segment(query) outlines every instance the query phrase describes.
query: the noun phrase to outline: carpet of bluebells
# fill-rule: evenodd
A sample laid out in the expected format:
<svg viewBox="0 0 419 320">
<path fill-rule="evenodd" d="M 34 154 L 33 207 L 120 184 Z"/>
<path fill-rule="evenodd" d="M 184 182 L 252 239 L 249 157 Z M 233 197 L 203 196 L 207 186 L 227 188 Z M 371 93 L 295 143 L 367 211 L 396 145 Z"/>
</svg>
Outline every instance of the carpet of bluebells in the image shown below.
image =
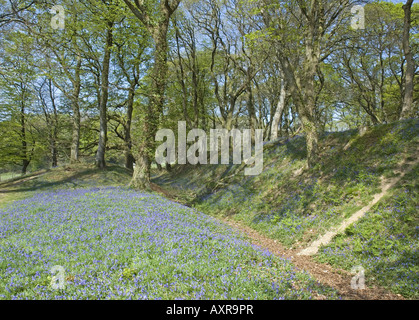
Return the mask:
<svg viewBox="0 0 419 320">
<path fill-rule="evenodd" d="M 167 200 L 159 196 L 118 187 L 108 187 L 54 191 L 39 193 L 29 198 L 11 203 L 0 211 L 0 299 L 311 299 L 321 294 L 333 299 L 339 298 L 334 291 L 317 283 L 306 273 L 298 271 L 290 262 L 250 244 L 243 235 L 214 219 L 195 210 Z M 64 270 L 62 281 L 56 279 L 60 275 L 50 272 L 53 266 L 61 266 Z"/>
</svg>

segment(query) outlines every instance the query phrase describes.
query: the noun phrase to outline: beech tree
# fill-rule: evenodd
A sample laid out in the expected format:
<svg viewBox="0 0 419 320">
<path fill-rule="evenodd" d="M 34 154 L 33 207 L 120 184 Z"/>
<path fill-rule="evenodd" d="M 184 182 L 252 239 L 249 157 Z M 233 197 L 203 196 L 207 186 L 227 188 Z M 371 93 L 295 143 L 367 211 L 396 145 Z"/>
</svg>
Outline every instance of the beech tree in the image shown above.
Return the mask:
<svg viewBox="0 0 419 320">
<path fill-rule="evenodd" d="M 149 31 L 153 40 L 154 50 L 154 60 L 151 75 L 151 84 L 149 102 L 147 107 L 144 111 L 144 116 L 141 122 L 141 129 L 142 137 L 138 149 L 133 177 L 130 185 L 135 188 L 148 188 L 150 184 L 150 171 L 152 158 L 154 157 L 155 147 L 154 138 L 158 128 L 160 115 L 163 113 L 164 97 L 167 81 L 167 74 L 168 68 L 167 64 L 168 46 L 167 36 L 172 15 L 176 10 L 180 4 L 180 0 L 162 0 L 155 4 L 151 1 L 134 1 L 124 0 L 127 6 Z"/>
<path fill-rule="evenodd" d="M 416 67 L 415 62 L 413 57 L 413 53 L 410 44 L 410 36 L 412 9 L 413 0 L 407 0 L 405 5 L 403 5 L 404 15 L 403 40 L 403 49 L 406 61 L 406 73 L 404 83 L 405 90 L 403 100 L 403 105 L 400 117 L 402 120 L 414 115 L 413 94 L 414 82 L 414 78 Z"/>
<path fill-rule="evenodd" d="M 419 80 L 417 69 L 418 39 L 418 5 L 409 0 L 402 4 L 382 1 L 328 0 L 183 0 L 64 0 L 59 4 L 64 16 L 50 10 L 55 4 L 48 1 L 2 0 L 0 4 L 0 128 L 10 130 L 11 134 L 0 132 L 0 164 L 26 173 L 41 164 L 45 168 L 68 162 L 86 161 L 104 169 L 107 163 L 118 164 L 134 170 L 130 185 L 136 188 L 148 188 L 156 146 L 155 133 L 162 128 L 176 129 L 178 121 L 186 121 L 188 129 L 200 128 L 206 131 L 214 128 L 263 130 L 265 142 L 302 133 L 306 138 L 308 166 L 313 169 L 318 161 L 318 138 L 323 131 L 350 129 L 371 124 L 376 125 L 418 116 Z M 364 5 L 365 21 L 361 29 L 352 29 L 353 5 Z M 64 20 L 62 26 L 54 24 L 58 16 Z"/>
<path fill-rule="evenodd" d="M 133 16 L 127 16 L 119 27 L 115 30 L 114 43 L 116 63 L 118 67 L 116 71 L 115 80 L 118 83 L 124 83 L 124 86 L 116 86 L 123 90 L 126 97 L 120 105 L 124 107 L 125 112 L 122 113 L 116 112 L 109 116 L 109 123 L 117 137 L 123 141 L 124 145 L 122 149 L 124 153 L 124 166 L 129 169 L 133 170 L 134 159 L 133 152 L 132 126 L 133 118 L 134 105 L 137 99 L 138 90 L 146 73 L 144 69 L 148 66 L 150 55 L 147 51 L 149 47 L 150 38 L 144 26 L 140 25 L 138 19 Z M 122 130 L 118 129 L 122 126 Z"/>
<path fill-rule="evenodd" d="M 36 78 L 36 70 L 34 67 L 34 39 L 22 31 L 10 31 L 3 39 L 4 46 L 0 52 L 0 59 L 2 67 L 0 74 L 0 86 L 2 90 L 0 97 L 0 112 L 1 120 L 9 124 L 5 129 L 3 137 L 5 143 L 1 145 L 2 152 L 2 156 L 6 156 L 13 163 L 19 162 L 21 166 L 21 173 L 26 174 L 29 165 L 33 158 L 36 142 L 35 135 L 32 131 L 31 115 L 33 106 L 35 99 L 34 85 Z M 13 54 L 20 51 L 19 55 Z M 13 137 L 10 141 L 7 137 Z"/>
<path fill-rule="evenodd" d="M 306 135 L 308 166 L 313 168 L 317 161 L 318 147 L 318 122 L 316 118 L 317 98 L 322 86 L 321 81 L 321 64 L 328 57 L 335 47 L 336 43 L 341 42 L 339 29 L 343 26 L 349 15 L 344 12 L 356 2 L 345 0 L 333 1 L 311 0 L 299 0 L 297 1 L 284 3 L 280 1 L 274 3 L 262 1 L 260 13 L 266 26 L 265 30 L 275 44 L 282 70 L 302 124 L 303 129 Z M 295 64 L 295 55 L 299 61 Z"/>
</svg>

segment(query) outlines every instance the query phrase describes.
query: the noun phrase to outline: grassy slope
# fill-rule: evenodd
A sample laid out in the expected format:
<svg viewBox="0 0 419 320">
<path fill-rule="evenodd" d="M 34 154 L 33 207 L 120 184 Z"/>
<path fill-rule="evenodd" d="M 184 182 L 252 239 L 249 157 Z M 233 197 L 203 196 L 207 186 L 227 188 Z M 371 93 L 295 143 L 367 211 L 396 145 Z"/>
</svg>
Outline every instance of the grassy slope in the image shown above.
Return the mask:
<svg viewBox="0 0 419 320">
<path fill-rule="evenodd" d="M 330 262 L 333 264 L 350 270 L 352 266 L 361 265 L 366 269 L 365 278 L 378 282 L 382 286 L 410 298 L 419 298 L 419 183 L 417 178 L 419 174 L 419 164 L 404 178 L 386 195 L 384 199 L 373 207 L 362 220 L 355 223 L 342 234 L 335 237 L 334 241 L 320 251 L 317 260 Z"/>
<path fill-rule="evenodd" d="M 305 143 L 302 137 L 265 145 L 263 174 L 253 177 L 244 177 L 241 166 L 224 166 L 178 167 L 170 174 L 156 176 L 155 181 L 189 204 L 206 213 L 216 215 L 230 215 L 268 236 L 279 240 L 285 245 L 296 248 L 304 247 L 323 233 L 367 204 L 380 189 L 380 176 L 390 177 L 403 159 L 416 159 L 419 143 L 419 120 L 412 120 L 374 127 L 361 136 L 356 130 L 325 134 L 320 141 L 320 160 L 317 166 L 310 170 L 305 167 Z M 408 297 L 419 297 L 418 282 L 418 189 L 416 168 L 362 219 L 348 231 L 349 235 L 336 237 L 327 249 L 321 249 L 319 259 L 350 269 L 355 265 L 361 265 L 366 269 L 367 281 L 374 281 Z"/>
<path fill-rule="evenodd" d="M 110 166 L 103 170 L 98 170 L 92 166 L 82 165 L 73 165 L 69 166 L 59 167 L 48 170 L 44 170 L 27 175 L 23 177 L 18 177 L 0 184 L 0 207 L 5 204 L 11 201 L 20 200 L 39 192 L 48 190 L 84 188 L 98 186 L 123 186 L 128 184 L 132 176 L 132 172 L 124 168 L 117 166 Z"/>
</svg>

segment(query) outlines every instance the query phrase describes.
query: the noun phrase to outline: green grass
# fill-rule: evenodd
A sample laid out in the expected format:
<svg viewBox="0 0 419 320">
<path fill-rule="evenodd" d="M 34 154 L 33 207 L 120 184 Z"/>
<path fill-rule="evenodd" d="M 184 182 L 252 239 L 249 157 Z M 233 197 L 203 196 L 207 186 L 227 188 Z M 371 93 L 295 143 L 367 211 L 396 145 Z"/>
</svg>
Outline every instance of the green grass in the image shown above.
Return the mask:
<svg viewBox="0 0 419 320">
<path fill-rule="evenodd" d="M 21 174 L 13 172 L 7 172 L 9 173 L 4 173 L 0 174 L 0 183 L 6 181 L 6 180 L 10 180 L 21 176 Z"/>
<path fill-rule="evenodd" d="M 78 164 L 80 165 L 63 166 L 47 170 L 35 172 L 0 183 L 0 208 L 9 202 L 24 199 L 40 191 L 55 190 L 65 188 L 75 189 L 76 188 L 85 188 L 97 186 L 123 186 L 128 185 L 132 175 L 131 171 L 118 166 L 108 166 L 105 170 L 100 170 L 90 165 Z"/>
</svg>

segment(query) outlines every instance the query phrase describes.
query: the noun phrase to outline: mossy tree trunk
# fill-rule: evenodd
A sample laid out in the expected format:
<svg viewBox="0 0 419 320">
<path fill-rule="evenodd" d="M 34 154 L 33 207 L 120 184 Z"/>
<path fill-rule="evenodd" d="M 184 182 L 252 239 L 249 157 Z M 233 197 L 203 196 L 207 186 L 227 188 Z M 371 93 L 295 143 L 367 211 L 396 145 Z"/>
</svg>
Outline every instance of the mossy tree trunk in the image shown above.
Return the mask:
<svg viewBox="0 0 419 320">
<path fill-rule="evenodd" d="M 307 149 L 307 161 L 310 168 L 314 167 L 317 162 L 318 156 L 319 122 L 317 118 L 317 99 L 323 87 L 321 73 L 321 63 L 326 58 L 321 55 L 324 54 L 324 43 L 327 39 L 326 28 L 338 28 L 340 24 L 335 22 L 340 16 L 339 12 L 341 12 L 348 7 L 348 3 L 341 2 L 336 5 L 336 15 L 326 11 L 327 7 L 323 1 L 315 0 L 303 0 L 297 2 L 295 9 L 297 14 L 301 16 L 301 38 L 297 41 L 302 45 L 299 47 L 282 40 L 284 34 L 287 30 L 287 21 L 271 13 L 269 6 L 270 1 L 266 1 L 267 7 L 262 13 L 265 24 L 271 30 L 275 32 L 274 37 L 276 42 L 275 48 L 284 78 L 301 122 L 303 130 L 306 136 Z M 299 59 L 294 61 L 293 52 Z M 338 33 L 337 29 L 329 31 L 333 33 Z M 296 61 L 302 61 L 297 66 Z"/>
<path fill-rule="evenodd" d="M 79 99 L 81 87 L 81 82 L 80 73 L 82 62 L 81 57 L 78 55 L 73 82 L 73 90 L 71 98 L 72 112 L 73 112 L 72 119 L 72 139 L 70 155 L 70 163 L 77 163 L 79 160 L 80 133 L 80 123 L 81 119 L 80 112 Z"/>
<path fill-rule="evenodd" d="M 103 169 L 106 167 L 105 156 L 107 137 L 107 105 L 109 89 L 109 72 L 111 53 L 111 49 L 113 42 L 113 33 L 112 35 L 113 22 L 109 21 L 107 24 L 105 49 L 103 61 L 102 66 L 101 89 L 100 101 L 99 105 L 100 117 L 100 128 L 98 148 L 96 156 L 96 167 Z"/>
<path fill-rule="evenodd" d="M 129 94 L 127 105 L 126 121 L 124 138 L 125 146 L 125 168 L 132 170 L 133 170 L 133 164 L 135 160 L 132 151 L 131 128 L 133 109 L 134 99 L 135 93 L 134 91 L 135 89 L 131 87 Z"/>
<path fill-rule="evenodd" d="M 154 61 L 152 69 L 151 97 L 140 122 L 141 137 L 136 158 L 136 164 L 130 186 L 139 189 L 148 189 L 150 186 L 150 173 L 152 158 L 155 152 L 155 138 L 159 125 L 160 117 L 163 113 L 164 95 L 166 87 L 168 70 L 167 61 L 168 49 L 167 34 L 171 17 L 178 7 L 180 0 L 172 0 L 160 1 L 156 7 L 159 12 L 150 12 L 151 9 L 147 8 L 142 1 L 133 1 L 124 0 L 124 1 L 137 18 L 141 21 L 150 33 L 154 42 Z"/>
<path fill-rule="evenodd" d="M 415 62 L 413 56 L 411 48 L 409 39 L 410 35 L 411 21 L 411 11 L 413 0 L 408 0 L 403 7 L 405 14 L 404 20 L 403 43 L 403 50 L 406 60 L 406 73 L 404 83 L 405 83 L 403 103 L 400 119 L 406 119 L 414 115 L 413 93 L 414 85 Z"/>
</svg>

